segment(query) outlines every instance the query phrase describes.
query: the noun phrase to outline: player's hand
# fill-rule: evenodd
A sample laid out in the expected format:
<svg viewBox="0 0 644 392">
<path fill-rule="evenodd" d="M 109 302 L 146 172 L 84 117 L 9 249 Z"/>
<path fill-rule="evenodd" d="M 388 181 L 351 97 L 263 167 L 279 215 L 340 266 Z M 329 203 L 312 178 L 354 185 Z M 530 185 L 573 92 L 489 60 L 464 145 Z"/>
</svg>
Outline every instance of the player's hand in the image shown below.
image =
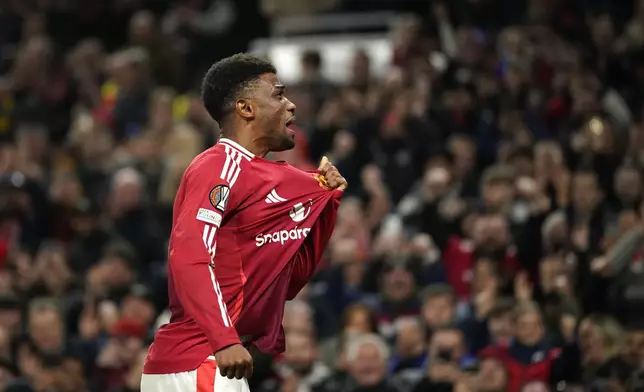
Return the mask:
<svg viewBox="0 0 644 392">
<path fill-rule="evenodd" d="M 336 167 L 330 162 L 326 156 L 323 156 L 318 169 L 326 181 L 329 187 L 333 189 L 337 189 L 343 191 L 346 189 L 348 184 L 345 178 L 341 175 Z"/>
<path fill-rule="evenodd" d="M 215 358 L 218 369 L 219 368 L 221 375 L 230 379 L 237 378 L 235 379 L 250 378 L 253 371 L 253 361 L 252 357 L 246 348 L 240 344 L 236 344 L 225 348 L 215 353 Z"/>
</svg>

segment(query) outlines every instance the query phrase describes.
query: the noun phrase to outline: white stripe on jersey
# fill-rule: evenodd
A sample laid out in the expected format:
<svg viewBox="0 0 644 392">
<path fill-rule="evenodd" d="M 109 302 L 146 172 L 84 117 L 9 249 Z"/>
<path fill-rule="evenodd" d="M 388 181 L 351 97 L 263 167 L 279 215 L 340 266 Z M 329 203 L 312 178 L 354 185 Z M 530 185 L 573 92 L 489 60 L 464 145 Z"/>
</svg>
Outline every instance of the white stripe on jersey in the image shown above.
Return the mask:
<svg viewBox="0 0 644 392">
<path fill-rule="evenodd" d="M 270 193 L 277 201 L 281 202 L 285 202 L 288 200 L 278 195 L 275 189 L 273 189 Z"/>
<path fill-rule="evenodd" d="M 210 265 L 208 266 L 213 288 L 216 294 L 222 318 L 225 327 L 230 327 L 232 324 L 227 312 L 227 308 L 223 298 L 219 284 L 216 280 L 212 263 L 216 252 L 216 243 L 214 240 L 217 229 L 218 228 L 207 224 L 204 225 L 203 240 L 210 257 L 211 261 Z"/>
<path fill-rule="evenodd" d="M 266 197 L 265 202 L 270 204 L 273 203 L 277 203 L 280 201 L 276 199 L 269 193 Z"/>
<path fill-rule="evenodd" d="M 220 138 L 219 143 L 223 145 L 227 145 L 231 147 L 242 154 L 246 159 L 250 161 L 255 155 L 242 146 L 235 142 L 229 139 L 225 138 Z"/>
<path fill-rule="evenodd" d="M 234 163 L 237 169 L 235 171 L 231 180 L 230 181 L 230 187 L 232 187 L 236 181 L 238 177 L 241 170 L 241 166 L 242 154 L 238 152 L 235 152 L 235 155 L 237 155 L 236 159 Z"/>
</svg>

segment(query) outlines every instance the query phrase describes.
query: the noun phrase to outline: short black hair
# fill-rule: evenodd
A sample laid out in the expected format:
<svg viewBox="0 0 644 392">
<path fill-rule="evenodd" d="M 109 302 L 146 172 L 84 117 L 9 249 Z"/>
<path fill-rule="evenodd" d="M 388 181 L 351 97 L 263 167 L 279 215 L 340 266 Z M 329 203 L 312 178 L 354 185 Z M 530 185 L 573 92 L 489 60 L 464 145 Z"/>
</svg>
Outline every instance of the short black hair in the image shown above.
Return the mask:
<svg viewBox="0 0 644 392">
<path fill-rule="evenodd" d="M 203 80 L 201 96 L 204 106 L 212 118 L 220 124 L 227 111 L 231 109 L 239 95 L 248 85 L 259 78 L 262 74 L 269 73 L 277 73 L 275 67 L 268 61 L 246 53 L 241 53 L 223 59 L 213 64 L 207 72 Z"/>
</svg>

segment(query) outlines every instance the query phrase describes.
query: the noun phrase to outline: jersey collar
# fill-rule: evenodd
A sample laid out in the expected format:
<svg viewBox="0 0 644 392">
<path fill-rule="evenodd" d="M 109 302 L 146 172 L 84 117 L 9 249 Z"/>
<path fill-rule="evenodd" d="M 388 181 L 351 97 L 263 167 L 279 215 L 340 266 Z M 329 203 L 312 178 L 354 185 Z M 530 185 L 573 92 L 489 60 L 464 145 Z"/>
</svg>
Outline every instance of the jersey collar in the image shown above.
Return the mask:
<svg viewBox="0 0 644 392">
<path fill-rule="evenodd" d="M 226 138 L 220 138 L 218 143 L 222 143 L 227 145 L 237 150 L 244 155 L 251 159 L 255 157 L 255 155 L 242 146 L 236 142 L 230 139 Z"/>
</svg>

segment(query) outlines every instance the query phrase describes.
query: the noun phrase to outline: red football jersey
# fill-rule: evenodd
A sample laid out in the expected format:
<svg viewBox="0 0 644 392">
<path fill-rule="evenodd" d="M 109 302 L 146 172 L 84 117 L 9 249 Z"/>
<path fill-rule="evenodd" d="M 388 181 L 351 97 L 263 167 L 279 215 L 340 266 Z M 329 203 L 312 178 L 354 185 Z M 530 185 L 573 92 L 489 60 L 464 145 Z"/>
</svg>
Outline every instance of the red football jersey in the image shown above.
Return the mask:
<svg viewBox="0 0 644 392">
<path fill-rule="evenodd" d="M 143 373 L 154 374 L 176 373 L 195 369 L 210 355 L 222 348 L 240 342 L 240 336 L 250 336 L 254 344 L 264 353 L 277 354 L 284 350 L 284 336 L 281 324 L 285 301 L 293 298 L 312 276 L 331 235 L 342 191 L 327 189 L 317 173 L 301 171 L 283 162 L 273 162 L 254 155 L 232 140 L 222 139 L 214 146 L 196 157 L 184 174 L 174 205 L 173 225 L 169 246 L 168 275 L 170 322 L 158 329 L 146 361 Z"/>
</svg>

